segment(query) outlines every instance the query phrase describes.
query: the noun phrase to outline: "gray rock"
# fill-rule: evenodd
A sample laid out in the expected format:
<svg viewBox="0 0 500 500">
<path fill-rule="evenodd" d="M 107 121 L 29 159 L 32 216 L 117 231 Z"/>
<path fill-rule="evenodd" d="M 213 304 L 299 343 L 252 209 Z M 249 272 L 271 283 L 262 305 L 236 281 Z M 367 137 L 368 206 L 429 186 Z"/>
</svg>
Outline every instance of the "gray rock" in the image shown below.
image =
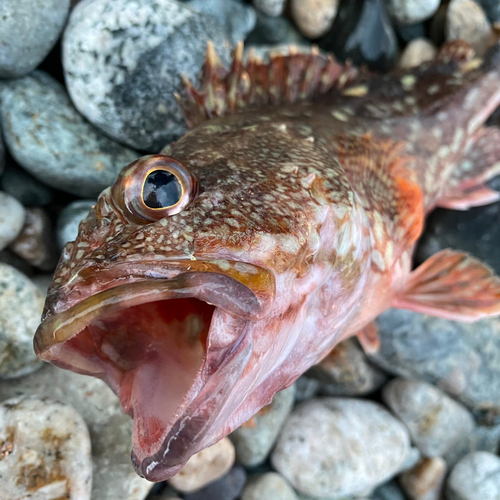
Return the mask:
<svg viewBox="0 0 500 500">
<path fill-rule="evenodd" d="M 319 364 L 312 367 L 307 373 L 307 375 L 320 381 L 320 391 L 324 394 L 331 396 L 347 396 L 364 395 L 374 391 L 383 385 L 387 378 L 385 374 L 379 369 L 371 364 L 355 339 L 349 339 L 337 345 Z"/>
<path fill-rule="evenodd" d="M 400 487 L 395 481 L 390 481 L 390 482 L 376 488 L 371 496 L 371 500 L 407 500 Z"/>
<path fill-rule="evenodd" d="M 36 72 L 32 75 L 8 83 L 2 91 L 1 120 L 7 145 L 11 153 L 18 163 L 44 183 L 79 196 L 96 196 L 105 188 L 112 184 L 121 170 L 140 155 L 135 152 L 114 142 L 96 130 L 82 118 L 72 105 L 62 86 L 46 73 Z"/>
<path fill-rule="evenodd" d="M 255 28 L 248 37 L 246 43 L 247 47 L 254 45 L 267 45 L 286 44 L 307 45 L 308 41 L 298 32 L 291 22 L 282 17 L 273 17 L 257 12 L 257 20 Z"/>
<path fill-rule="evenodd" d="M 293 489 L 283 476 L 274 472 L 270 472 L 250 478 L 242 494 L 241 500 L 262 500 L 266 499 L 281 500 L 297 500 L 298 497 Z"/>
<path fill-rule="evenodd" d="M 428 19 L 432 17 L 438 9 L 441 0 L 388 0 L 387 3 L 390 13 L 398 23 L 405 24 L 414 24 Z"/>
<path fill-rule="evenodd" d="M 274 444 L 283 425 L 293 406 L 295 389 L 294 384 L 292 386 L 276 394 L 272 402 L 261 410 L 245 424 L 233 432 L 230 437 L 235 446 L 237 461 L 245 466 L 250 467 L 256 466 L 260 464 L 266 459 Z"/>
<path fill-rule="evenodd" d="M 184 495 L 184 500 L 235 500 L 239 498 L 246 482 L 246 472 L 244 468 L 240 466 L 234 466 L 226 475 L 202 489 L 196 492 Z"/>
<path fill-rule="evenodd" d="M 399 481 L 402 488 L 410 500 L 440 500 L 447 471 L 446 461 L 440 457 L 422 459 L 415 467 L 410 470 L 405 472 L 399 476 Z"/>
<path fill-rule="evenodd" d="M 0 264 L 0 379 L 8 379 L 23 376 L 40 368 L 42 363 L 36 356 L 33 350 L 33 336 L 39 324 L 44 301 L 44 297 L 37 287 L 24 275 L 12 267 L 5 264 Z"/>
<path fill-rule="evenodd" d="M 74 8 L 65 32 L 63 44 L 63 64 L 69 93 L 77 108 L 95 125 L 112 137 L 135 148 L 157 152 L 168 143 L 182 135 L 186 129 L 181 112 L 174 97 L 174 92 L 182 92 L 181 74 L 194 81 L 202 69 L 208 40 L 212 41 L 217 52 L 225 63 L 229 61 L 229 33 L 211 16 L 207 16 L 191 9 L 173 0 L 144 0 L 140 3 L 134 0 L 84 0 Z"/>
<path fill-rule="evenodd" d="M 4 170 L 5 166 L 5 147 L 4 145 L 2 132 L 0 126 L 0 173 L 1 175 Z"/>
<path fill-rule="evenodd" d="M 485 452 L 477 452 L 468 455 L 461 460 L 453 469 L 447 481 L 447 500 L 498 500 L 500 497 L 500 458 L 492 454 Z"/>
<path fill-rule="evenodd" d="M 230 34 L 232 43 L 235 44 L 241 40 L 245 40 L 246 36 L 254 29 L 256 22 L 256 14 L 254 9 L 249 5 L 244 4 L 239 0 L 191 0 L 185 4 L 193 9 L 215 17 L 220 24 L 225 28 L 228 34 Z"/>
<path fill-rule="evenodd" d="M 43 369 L 35 374 L 13 381 L 0 382 L 0 400 L 20 395 L 46 397 L 72 405 L 83 418 L 89 429 L 92 447 L 93 469 L 92 500 L 143 500 L 153 484 L 137 476 L 130 462 L 130 448 L 132 429 L 132 420 L 122 412 L 118 399 L 105 383 L 95 378 L 69 372 L 46 364 Z"/>
<path fill-rule="evenodd" d="M 410 379 L 420 379 L 437 386 L 470 408 L 481 423 L 492 425 L 500 413 L 500 319 L 483 320 L 472 324 L 466 324 L 432 317 L 404 310 L 390 309 L 378 317 L 377 321 L 381 343 L 380 350 L 370 358 L 388 372 Z"/>
<path fill-rule="evenodd" d="M 0 250 L 2 250 L 10 244 L 19 234 L 22 230 L 25 218 L 25 209 L 15 198 L 3 192 L 0 192 Z"/>
<path fill-rule="evenodd" d="M 310 399 L 316 395 L 319 390 L 320 382 L 317 380 L 303 375 L 296 380 L 295 385 L 295 401 L 300 402 Z"/>
<path fill-rule="evenodd" d="M 303 35 L 309 38 L 315 39 L 327 33 L 332 26 L 338 10 L 339 0 L 291 0 L 291 14 L 295 23 Z"/>
<path fill-rule="evenodd" d="M 489 19 L 491 23 L 500 22 L 500 2 L 497 0 L 478 0 L 478 2 L 483 8 Z"/>
<path fill-rule="evenodd" d="M 78 232 L 79 223 L 89 214 L 89 212 L 96 202 L 95 200 L 80 200 L 72 202 L 68 205 L 60 212 L 57 224 L 57 243 L 61 251 L 67 243 L 76 239 Z"/>
<path fill-rule="evenodd" d="M 253 4 L 256 9 L 268 16 L 280 16 L 283 12 L 286 0 L 253 0 Z"/>
<path fill-rule="evenodd" d="M 13 78 L 22 76 L 34 70 L 50 51 L 55 44 L 64 26 L 69 9 L 70 0 L 2 0 L 0 22 L 0 78 Z"/>
<path fill-rule="evenodd" d="M 69 405 L 47 399 L 16 397 L 0 403 L 0 474 L 1 484 L 0 499 L 17 499 L 34 498 L 46 500 L 60 500 L 64 498 L 79 500 L 90 500 L 92 477 L 92 466 L 89 433 L 81 416 Z"/>
<path fill-rule="evenodd" d="M 400 470 L 410 450 L 409 435 L 405 427 L 388 412 L 379 405 L 370 401 L 342 398 L 327 398 L 305 402 L 298 406 L 287 420 L 271 457 L 272 465 L 290 481 L 294 488 L 307 495 L 333 498 L 351 495 L 360 495 L 388 479 Z"/>
</svg>

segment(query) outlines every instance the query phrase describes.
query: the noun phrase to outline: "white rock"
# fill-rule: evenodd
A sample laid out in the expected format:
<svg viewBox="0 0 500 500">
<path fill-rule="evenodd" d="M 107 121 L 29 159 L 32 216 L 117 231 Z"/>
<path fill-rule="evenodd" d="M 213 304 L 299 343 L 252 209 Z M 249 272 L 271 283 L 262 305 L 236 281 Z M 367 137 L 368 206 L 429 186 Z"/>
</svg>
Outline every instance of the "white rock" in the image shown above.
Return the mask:
<svg viewBox="0 0 500 500">
<path fill-rule="evenodd" d="M 0 250 L 1 250 L 8 246 L 20 233 L 24 223 L 25 215 L 25 209 L 15 198 L 3 192 L 0 192 Z"/>
<path fill-rule="evenodd" d="M 410 68 L 419 66 L 423 63 L 431 60 L 435 58 L 437 54 L 437 49 L 431 41 L 424 38 L 418 38 L 409 42 L 405 48 L 399 60 L 399 67 L 404 68 Z"/>
<path fill-rule="evenodd" d="M 291 5 L 291 13 L 294 20 L 301 33 L 310 38 L 317 38 L 328 32 L 333 23 L 338 10 L 339 0 L 292 0 Z"/>
<path fill-rule="evenodd" d="M 241 500 L 262 500 L 266 499 L 279 500 L 297 500 L 297 496 L 295 492 L 288 482 L 280 474 L 273 472 L 269 472 L 255 477 L 251 477 L 246 486 L 241 497 Z"/>
</svg>

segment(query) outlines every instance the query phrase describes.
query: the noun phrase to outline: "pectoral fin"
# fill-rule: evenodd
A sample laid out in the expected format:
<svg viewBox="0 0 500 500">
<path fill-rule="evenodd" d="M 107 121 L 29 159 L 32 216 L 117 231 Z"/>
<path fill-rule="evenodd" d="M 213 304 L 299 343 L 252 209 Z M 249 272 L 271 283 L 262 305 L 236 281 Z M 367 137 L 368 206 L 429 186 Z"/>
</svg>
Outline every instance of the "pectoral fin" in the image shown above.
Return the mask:
<svg viewBox="0 0 500 500">
<path fill-rule="evenodd" d="M 500 278 L 485 264 L 465 253 L 446 249 L 434 255 L 412 272 L 404 289 L 400 291 L 393 301 L 393 307 L 406 309 L 448 319 L 466 322 L 472 322 L 485 317 L 500 315 Z"/>
<path fill-rule="evenodd" d="M 373 354 L 377 352 L 380 346 L 380 341 L 377 328 L 373 321 L 358 332 L 356 335 L 361 346 L 366 354 Z"/>
</svg>

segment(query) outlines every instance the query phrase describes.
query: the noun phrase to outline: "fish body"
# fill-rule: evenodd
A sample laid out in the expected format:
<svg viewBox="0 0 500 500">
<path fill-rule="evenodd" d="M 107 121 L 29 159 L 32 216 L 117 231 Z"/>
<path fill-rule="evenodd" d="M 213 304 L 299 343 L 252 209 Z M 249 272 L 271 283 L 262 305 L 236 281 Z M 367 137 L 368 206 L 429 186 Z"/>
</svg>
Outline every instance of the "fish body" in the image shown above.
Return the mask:
<svg viewBox="0 0 500 500">
<path fill-rule="evenodd" d="M 173 476 L 193 454 L 221 439 L 250 418 L 342 340 L 356 334 L 366 351 L 378 348 L 373 320 L 388 307 L 397 306 L 464 321 L 500 314 L 500 281 L 486 266 L 465 254 L 444 250 L 412 272 L 412 252 L 423 227 L 424 215 L 438 205 L 462 209 L 499 199 L 484 183 L 500 171 L 499 130 L 482 126 L 500 101 L 500 58 L 497 46 L 482 60 L 476 59 L 468 46 L 460 42 L 445 47 L 434 63 L 410 71 L 374 76 L 360 73 L 315 53 L 274 58 L 269 64 L 253 61 L 243 65 L 239 46 L 232 68 L 225 72 L 209 50 L 202 92 L 197 92 L 187 83 L 184 111 L 193 129 L 159 154 L 141 158 L 124 169 L 115 185 L 101 194 L 95 208 L 81 224 L 77 240 L 66 245 L 48 295 L 44 317 L 34 342 L 39 356 L 61 367 L 103 378 L 118 395 L 124 410 L 134 419 L 132 460 L 138 473 L 154 482 Z"/>
</svg>

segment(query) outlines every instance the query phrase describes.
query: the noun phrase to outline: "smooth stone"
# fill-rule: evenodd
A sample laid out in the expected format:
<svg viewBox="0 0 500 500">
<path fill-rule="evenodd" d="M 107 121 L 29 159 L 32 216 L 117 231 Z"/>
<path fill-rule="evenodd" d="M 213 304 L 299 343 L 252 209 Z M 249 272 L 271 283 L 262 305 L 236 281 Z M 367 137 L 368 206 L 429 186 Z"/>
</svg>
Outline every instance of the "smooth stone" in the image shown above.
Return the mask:
<svg viewBox="0 0 500 500">
<path fill-rule="evenodd" d="M 295 385 L 295 402 L 301 402 L 312 398 L 318 393 L 320 386 L 320 382 L 317 380 L 303 375 L 296 380 Z"/>
<path fill-rule="evenodd" d="M 8 246 L 21 232 L 25 221 L 25 209 L 17 200 L 8 194 L 0 191 L 0 250 L 2 250 Z"/>
<path fill-rule="evenodd" d="M 268 16 L 274 16 L 272 17 L 280 16 L 283 12 L 285 6 L 286 0 L 253 0 L 253 4 L 255 8 L 264 14 Z"/>
<path fill-rule="evenodd" d="M 250 6 L 245 4 L 238 0 L 191 0 L 185 4 L 193 9 L 215 17 L 231 36 L 231 40 L 233 44 L 245 39 L 250 32 L 254 29 L 256 22 L 256 11 Z"/>
<path fill-rule="evenodd" d="M 43 364 L 36 356 L 33 350 L 33 336 L 39 324 L 45 298 L 39 290 L 25 275 L 8 265 L 0 263 L 0 379 L 9 379 L 23 376 L 40 368 Z"/>
<path fill-rule="evenodd" d="M 75 240 L 78 234 L 78 228 L 81 221 L 85 219 L 96 202 L 95 200 L 79 200 L 73 202 L 68 205 L 60 212 L 57 223 L 57 243 L 60 250 L 62 250 L 67 243 Z"/>
<path fill-rule="evenodd" d="M 339 497 L 351 495 L 360 495 L 389 479 L 400 470 L 410 450 L 409 434 L 404 425 L 381 406 L 371 401 L 343 398 L 324 398 L 301 403 L 288 418 L 271 457 L 271 462 L 275 469 L 288 479 L 295 489 L 307 495 L 322 497 Z"/>
<path fill-rule="evenodd" d="M 202 489 L 194 493 L 187 494 L 184 496 L 184 500 L 235 500 L 239 498 L 246 482 L 246 473 L 244 468 L 240 466 L 235 466 L 226 474 L 221 478 Z"/>
<path fill-rule="evenodd" d="M 92 468 L 90 440 L 88 430 L 82 418 L 72 406 L 48 399 L 28 398 L 22 396 L 9 399 L 0 403 L 0 499 L 21 499 L 60 500 L 64 498 L 75 500 L 91 500 Z"/>
<path fill-rule="evenodd" d="M 12 155 L 19 164 L 44 183 L 81 197 L 96 196 L 104 189 L 113 183 L 121 170 L 128 164 L 137 158 L 139 154 L 114 142 L 102 134 L 84 120 L 72 105 L 63 87 L 49 75 L 41 72 L 36 72 L 31 75 L 8 83 L 2 91 L 1 119 L 7 145 Z"/>
<path fill-rule="evenodd" d="M 389 407 L 408 427 L 413 442 L 426 457 L 436 457 L 445 455 L 454 449 L 462 447 L 464 442 L 474 431 L 475 423 L 473 417 L 466 408 L 452 399 L 439 389 L 425 382 L 396 378 L 389 382 L 383 389 L 383 400 Z"/>
<path fill-rule="evenodd" d="M 307 41 L 298 31 L 293 24 L 283 17 L 274 17 L 268 16 L 257 11 L 257 21 L 254 29 L 249 35 L 246 41 L 246 46 L 249 47 L 253 45 L 278 45 L 282 44 L 295 45 L 307 45 Z"/>
<path fill-rule="evenodd" d="M 1 0 L 0 31 L 0 78 L 14 78 L 22 76 L 34 70 L 50 51 L 57 41 L 64 26 L 69 9 L 70 0 Z"/>
<path fill-rule="evenodd" d="M 47 214 L 41 208 L 27 208 L 23 229 L 9 247 L 14 253 L 25 260 L 31 265 L 43 271 L 49 271 L 54 269 L 57 263 L 59 256 L 57 251 L 51 222 Z"/>
<path fill-rule="evenodd" d="M 435 385 L 471 409 L 481 424 L 493 425 L 500 414 L 500 320 L 492 318 L 468 324 L 437 318 L 400 309 L 391 309 L 378 316 L 377 322 L 381 344 L 378 352 L 371 356 L 372 361 L 388 372 L 405 378 L 426 381 Z"/>
<path fill-rule="evenodd" d="M 132 420 L 122 412 L 119 401 L 105 383 L 98 379 L 63 370 L 45 363 L 43 368 L 35 374 L 19 379 L 0 382 L 0 400 L 20 395 L 33 396 L 58 400 L 71 405 L 82 416 L 88 427 L 91 439 L 93 467 L 92 500 L 144 500 L 153 485 L 136 474 L 131 464 L 130 455 L 132 428 Z"/>
<path fill-rule="evenodd" d="M 297 500 L 298 498 L 295 492 L 291 486 L 282 475 L 274 472 L 271 472 L 250 478 L 246 485 L 240 500 L 262 500 L 266 499 L 281 500 Z"/>
<path fill-rule="evenodd" d="M 320 42 L 320 46 L 328 51 L 333 51 L 337 58 L 342 61 L 349 59 L 357 66 L 366 65 L 370 70 L 389 71 L 395 64 L 397 59 L 398 47 L 396 36 L 385 9 L 384 0 L 353 0 L 340 3 L 339 10 L 331 29 Z"/>
<path fill-rule="evenodd" d="M 236 457 L 238 462 L 247 467 L 254 467 L 265 461 L 276 441 L 286 419 L 293 407 L 295 391 L 295 386 L 293 385 L 288 388 L 277 393 L 271 403 L 263 408 L 247 422 L 233 432 L 230 436 L 236 450 Z"/>
<path fill-rule="evenodd" d="M 408 43 L 415 39 L 420 38 L 426 38 L 426 27 L 425 23 L 415 23 L 417 24 L 405 25 L 395 25 L 395 29 L 398 35 L 402 41 Z"/>
<path fill-rule="evenodd" d="M 339 0 L 291 0 L 291 14 L 294 21 L 302 34 L 307 37 L 312 39 L 320 37 L 329 31 L 333 23 L 338 10 Z"/>
<path fill-rule="evenodd" d="M 484 11 L 478 3 L 473 0 L 452 0 L 449 5 L 447 12 L 445 28 L 445 35 L 447 41 L 458 39 L 466 40 L 471 45 L 479 55 L 483 55 L 486 51 L 493 40 L 493 34 L 491 26 Z"/>
<path fill-rule="evenodd" d="M 371 496 L 371 500 L 407 500 L 399 485 L 395 481 L 391 481 L 383 485 L 382 485 L 375 489 Z"/>
<path fill-rule="evenodd" d="M 389 0 L 387 1 L 389 12 L 397 22 L 403 24 L 412 24 L 427 20 L 433 16 L 439 7 L 441 0 Z"/>
<path fill-rule="evenodd" d="M 183 91 L 181 74 L 195 83 L 204 65 L 207 42 L 212 41 L 216 51 L 224 62 L 229 63 L 230 36 L 214 17 L 197 12 L 174 0 L 87 0 L 78 4 L 71 13 L 63 41 L 63 64 L 67 86 L 74 104 L 85 117 L 108 135 L 134 148 L 156 152 L 186 132 L 183 116 L 174 94 Z"/>
<path fill-rule="evenodd" d="M 468 455 L 461 460 L 452 470 L 447 482 L 447 500 L 498 500 L 500 497 L 500 458 L 492 454 L 485 452 L 477 452 Z"/>
<path fill-rule="evenodd" d="M 399 477 L 399 481 L 403 490 L 410 500 L 440 500 L 442 493 L 447 470 L 446 461 L 440 457 L 434 457 L 432 458 L 424 458 L 412 469 L 403 473 Z"/>
<path fill-rule="evenodd" d="M 330 396 L 353 396 L 364 395 L 372 392 L 381 387 L 388 377 L 378 368 L 372 365 L 360 347 L 355 339 L 349 339 L 338 344 L 319 364 L 314 366 L 307 372 L 307 376 L 314 378 L 320 381 L 320 392 Z"/>
<path fill-rule="evenodd" d="M 174 476 L 169 480 L 169 484 L 178 491 L 185 493 L 190 493 L 198 490 L 215 481 L 223 476 L 230 470 L 234 463 L 235 459 L 235 450 L 231 441 L 227 437 L 211 446 L 204 449 L 192 456 L 183 468 Z"/>
<path fill-rule="evenodd" d="M 417 38 L 408 43 L 400 57 L 398 64 L 399 68 L 410 68 L 419 66 L 423 63 L 431 60 L 435 58 L 438 52 L 437 49 L 431 41 L 423 38 Z"/>
</svg>

